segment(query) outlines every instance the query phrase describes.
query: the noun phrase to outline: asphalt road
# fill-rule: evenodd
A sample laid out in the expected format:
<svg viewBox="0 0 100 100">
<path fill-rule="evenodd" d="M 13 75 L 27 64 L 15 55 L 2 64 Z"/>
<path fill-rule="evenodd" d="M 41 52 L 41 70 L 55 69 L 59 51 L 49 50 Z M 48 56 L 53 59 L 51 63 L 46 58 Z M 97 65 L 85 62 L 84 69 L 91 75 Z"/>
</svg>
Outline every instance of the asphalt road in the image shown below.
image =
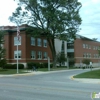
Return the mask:
<svg viewBox="0 0 100 100">
<path fill-rule="evenodd" d="M 50 73 L 46 74 L 32 75 L 26 76 L 22 76 L 4 77 L 0 77 L 0 100 L 91 100 L 91 93 L 94 92 L 100 92 L 100 84 L 87 83 L 83 83 L 79 81 L 72 80 L 71 81 L 70 76 L 73 75 L 86 71 L 84 70 L 73 70 L 69 71 L 65 71 Z"/>
</svg>

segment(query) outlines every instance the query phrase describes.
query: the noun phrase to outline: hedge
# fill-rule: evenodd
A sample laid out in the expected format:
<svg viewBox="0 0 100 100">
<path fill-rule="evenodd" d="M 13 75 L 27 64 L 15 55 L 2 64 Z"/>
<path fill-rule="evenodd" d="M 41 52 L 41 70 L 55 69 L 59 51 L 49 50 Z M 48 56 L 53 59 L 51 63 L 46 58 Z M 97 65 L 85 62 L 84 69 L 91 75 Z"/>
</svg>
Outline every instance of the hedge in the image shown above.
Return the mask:
<svg viewBox="0 0 100 100">
<path fill-rule="evenodd" d="M 38 68 L 48 68 L 48 63 L 40 63 L 32 62 L 28 62 L 27 65 L 27 69 L 33 69 L 33 65 L 34 66 Z M 50 64 L 51 69 L 53 66 L 53 64 Z"/>
<path fill-rule="evenodd" d="M 17 64 L 6 64 L 5 67 L 5 69 L 16 69 L 17 68 Z M 22 64 L 18 64 L 18 69 L 24 69 L 24 65 Z"/>
</svg>

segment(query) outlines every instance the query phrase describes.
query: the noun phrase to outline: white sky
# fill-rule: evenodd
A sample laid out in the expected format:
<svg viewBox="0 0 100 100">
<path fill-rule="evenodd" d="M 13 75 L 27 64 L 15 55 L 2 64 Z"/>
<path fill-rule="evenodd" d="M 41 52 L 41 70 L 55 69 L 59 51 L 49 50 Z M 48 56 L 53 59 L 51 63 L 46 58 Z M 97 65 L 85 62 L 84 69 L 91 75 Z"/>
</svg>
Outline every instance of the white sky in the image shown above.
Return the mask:
<svg viewBox="0 0 100 100">
<path fill-rule="evenodd" d="M 79 27 L 81 27 L 81 31 L 77 34 L 79 34 L 86 37 L 91 38 L 98 38 L 99 42 L 100 40 L 100 33 L 99 28 L 100 30 L 99 26 L 100 28 L 100 0 L 78 0 L 82 3 L 82 7 L 80 11 L 80 15 L 82 19 L 82 25 Z M 17 3 L 13 0 L 1 0 L 0 5 L 0 26 L 13 25 L 15 25 L 8 20 L 9 16 L 13 15 L 12 14 L 12 12 L 14 12 L 17 6 Z"/>
</svg>

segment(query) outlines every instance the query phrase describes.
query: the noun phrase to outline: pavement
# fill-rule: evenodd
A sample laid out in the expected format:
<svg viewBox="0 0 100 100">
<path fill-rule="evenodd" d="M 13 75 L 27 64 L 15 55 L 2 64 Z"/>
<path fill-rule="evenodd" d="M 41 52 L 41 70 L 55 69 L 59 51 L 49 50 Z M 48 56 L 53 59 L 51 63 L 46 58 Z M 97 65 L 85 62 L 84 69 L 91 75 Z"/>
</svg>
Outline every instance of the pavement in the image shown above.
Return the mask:
<svg viewBox="0 0 100 100">
<path fill-rule="evenodd" d="M 61 70 L 63 71 L 59 70 L 61 71 L 50 71 L 46 72 L 38 71 L 27 71 L 30 73 L 20 74 L 16 74 L 6 75 L 2 75 L 1 73 L 0 77 L 9 77 L 18 76 L 22 76 L 35 75 L 43 74 L 52 73 L 66 71 L 66 70 Z M 100 79 L 96 79 L 82 78 L 76 78 L 72 77 L 75 75 L 71 76 L 68 78 L 74 81 L 82 82 L 83 83 L 87 83 L 100 84 Z M 75 69 L 73 70 L 77 70 L 79 69 Z M 72 70 L 68 70 L 67 71 L 71 71 Z"/>
</svg>

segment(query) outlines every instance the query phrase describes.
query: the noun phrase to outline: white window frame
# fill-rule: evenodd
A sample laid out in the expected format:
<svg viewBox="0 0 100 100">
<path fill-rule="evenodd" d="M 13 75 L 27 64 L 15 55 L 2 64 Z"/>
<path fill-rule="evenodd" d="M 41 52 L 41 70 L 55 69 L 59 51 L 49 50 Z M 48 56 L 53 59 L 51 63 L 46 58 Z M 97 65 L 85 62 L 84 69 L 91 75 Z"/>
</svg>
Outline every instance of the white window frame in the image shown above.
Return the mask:
<svg viewBox="0 0 100 100">
<path fill-rule="evenodd" d="M 89 49 L 91 49 L 91 45 L 89 45 Z"/>
<path fill-rule="evenodd" d="M 38 51 L 37 56 L 38 59 L 42 59 L 42 52 L 40 51 Z"/>
<path fill-rule="evenodd" d="M 88 49 L 88 44 L 86 44 L 86 48 Z"/>
<path fill-rule="evenodd" d="M 45 51 L 43 54 L 43 59 L 47 59 L 48 55 L 47 51 L 46 53 Z"/>
<path fill-rule="evenodd" d="M 42 46 L 42 42 L 41 38 L 37 38 L 37 46 Z"/>
<path fill-rule="evenodd" d="M 43 41 L 43 46 L 46 47 L 47 47 L 47 40 L 45 38 Z"/>
<path fill-rule="evenodd" d="M 22 39 L 20 35 L 19 37 L 19 41 L 17 36 L 16 35 L 14 38 L 14 46 L 19 45 L 21 45 L 21 39 Z"/>
<path fill-rule="evenodd" d="M 36 59 L 36 51 L 33 51 L 32 49 L 31 54 L 31 59 Z"/>
<path fill-rule="evenodd" d="M 88 53 L 85 53 L 84 52 L 83 57 L 86 58 L 86 54 Z"/>
<path fill-rule="evenodd" d="M 18 59 L 21 59 L 21 54 L 22 56 L 21 51 L 21 50 L 18 50 Z M 14 59 L 17 59 L 17 51 L 14 51 Z"/>
<path fill-rule="evenodd" d="M 83 48 L 86 48 L 85 45 L 86 44 L 83 44 Z"/>
<path fill-rule="evenodd" d="M 34 46 L 35 46 L 35 38 L 33 37 L 31 37 L 31 45 Z"/>
</svg>

